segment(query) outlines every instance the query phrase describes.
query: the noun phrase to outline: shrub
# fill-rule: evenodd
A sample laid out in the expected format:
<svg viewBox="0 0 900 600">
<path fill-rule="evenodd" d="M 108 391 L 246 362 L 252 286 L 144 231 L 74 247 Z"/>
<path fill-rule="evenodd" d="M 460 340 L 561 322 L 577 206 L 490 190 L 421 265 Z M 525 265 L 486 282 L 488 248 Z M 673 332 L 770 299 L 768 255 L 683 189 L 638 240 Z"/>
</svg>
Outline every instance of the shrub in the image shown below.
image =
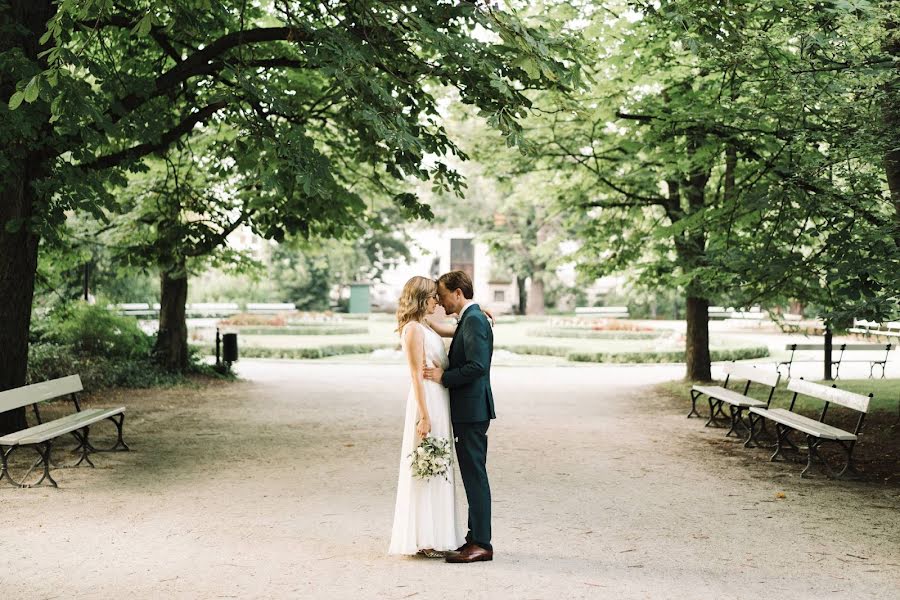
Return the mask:
<svg viewBox="0 0 900 600">
<path fill-rule="evenodd" d="M 663 337 L 667 332 L 653 331 L 641 331 L 589 330 L 574 328 L 540 328 L 527 331 L 528 335 L 538 337 L 561 338 L 590 339 L 627 340 L 652 339 Z"/>
<path fill-rule="evenodd" d="M 91 305 L 81 302 L 76 302 L 59 307 L 37 323 L 32 332 L 35 341 L 68 347 L 71 352 L 85 356 L 133 359 L 149 357 L 153 344 L 153 338 L 141 330 L 136 319 L 132 317 L 118 315 L 99 305 Z"/>
<path fill-rule="evenodd" d="M 368 327 L 350 326 L 345 326 L 329 324 L 305 324 L 300 325 L 281 327 L 254 327 L 242 328 L 238 331 L 245 335 L 345 335 L 365 334 L 369 333 Z"/>
<path fill-rule="evenodd" d="M 341 355 L 358 354 L 367 354 L 380 349 L 395 349 L 396 345 L 372 344 L 349 344 L 345 345 L 338 345 L 308 348 L 272 348 L 246 347 L 241 350 L 240 356 L 247 358 L 269 358 L 292 359 L 315 359 Z"/>
<path fill-rule="evenodd" d="M 603 353 L 572 352 L 567 355 L 568 360 L 575 362 L 624 363 L 680 363 L 685 362 L 685 353 L 681 351 L 673 351 L 669 352 L 637 352 Z M 745 348 L 718 350 L 711 350 L 711 360 L 716 362 L 721 361 L 743 360 L 770 356 L 767 347 L 751 347 Z"/>
<path fill-rule="evenodd" d="M 517 354 L 530 355 L 540 355 L 565 357 L 572 352 L 570 348 L 563 347 L 543 346 L 521 345 L 501 345 L 494 348 L 504 350 Z"/>
<path fill-rule="evenodd" d="M 35 383 L 76 374 L 80 376 L 85 389 L 90 390 L 113 387 L 127 387 L 140 388 L 175 384 L 183 379 L 181 375 L 167 373 L 158 368 L 147 358 L 120 358 L 74 353 L 71 347 L 52 343 L 35 343 L 30 346 L 27 383 Z"/>
</svg>

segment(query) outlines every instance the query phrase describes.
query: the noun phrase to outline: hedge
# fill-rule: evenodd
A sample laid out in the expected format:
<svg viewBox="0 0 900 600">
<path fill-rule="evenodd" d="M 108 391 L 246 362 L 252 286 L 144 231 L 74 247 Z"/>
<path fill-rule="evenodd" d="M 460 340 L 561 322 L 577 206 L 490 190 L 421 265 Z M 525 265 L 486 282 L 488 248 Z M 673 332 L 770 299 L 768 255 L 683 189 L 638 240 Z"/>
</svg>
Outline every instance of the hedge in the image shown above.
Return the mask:
<svg viewBox="0 0 900 600">
<path fill-rule="evenodd" d="M 686 360 L 684 351 L 671 351 L 669 352 L 638 352 L 604 353 L 572 352 L 567 355 L 567 360 L 575 362 L 624 363 L 682 363 Z M 724 361 L 743 360 L 768 357 L 769 352 L 767 347 L 760 346 L 744 348 L 717 350 L 711 350 L 711 361 L 716 362 Z"/>
<path fill-rule="evenodd" d="M 307 335 L 345 335 L 368 334 L 369 330 L 368 327 L 353 326 L 345 326 L 329 324 L 306 324 L 301 325 L 278 327 L 251 327 L 239 328 L 238 333 L 246 335 L 296 335 L 300 336 Z"/>
<path fill-rule="evenodd" d="M 612 330 L 608 331 L 600 330 L 593 330 L 581 328 L 541 328 L 527 331 L 528 335 L 537 337 L 560 338 L 591 339 L 624 340 L 633 340 L 656 339 L 668 334 L 665 332 L 659 331 L 653 332 L 631 331 Z"/>
<path fill-rule="evenodd" d="M 396 345 L 372 344 L 348 344 L 346 345 L 338 345 L 307 348 L 278 348 L 242 347 L 239 353 L 240 357 L 251 358 L 309 359 L 315 359 L 341 355 L 358 354 L 367 354 L 380 349 L 395 349 Z"/>
</svg>

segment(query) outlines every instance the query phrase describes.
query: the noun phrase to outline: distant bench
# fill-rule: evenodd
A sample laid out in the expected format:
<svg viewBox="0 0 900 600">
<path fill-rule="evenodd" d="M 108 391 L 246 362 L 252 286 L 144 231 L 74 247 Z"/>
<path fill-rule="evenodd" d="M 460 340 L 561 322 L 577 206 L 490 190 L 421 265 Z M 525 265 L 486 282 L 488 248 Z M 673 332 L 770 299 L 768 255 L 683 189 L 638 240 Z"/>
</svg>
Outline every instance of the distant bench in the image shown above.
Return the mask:
<svg viewBox="0 0 900 600">
<path fill-rule="evenodd" d="M 52 441 L 61 436 L 72 433 L 79 444 L 75 451 L 81 450 L 81 457 L 73 466 L 79 466 L 83 461 L 93 467 L 89 454 L 98 450 L 91 445 L 89 438 L 89 429 L 91 425 L 107 419 L 113 422 L 117 429 L 117 440 L 109 451 L 129 449 L 122 436 L 123 431 L 125 407 L 81 409 L 77 394 L 83 390 L 79 375 L 70 376 L 0 392 L 0 413 L 31 405 L 37 425 L 0 437 L 0 479 L 7 478 L 10 483 L 19 487 L 31 487 L 39 485 L 46 480 L 54 487 L 59 487 L 50 474 Z M 9 471 L 9 458 L 15 450 L 32 446 L 39 454 L 39 460 L 17 481 Z M 66 396 L 74 403 L 75 412 L 66 416 L 46 423 L 42 421 L 38 405 L 43 402 Z M 32 470 L 43 467 L 43 476 L 34 484 L 25 483 Z"/>
<path fill-rule="evenodd" d="M 881 336 L 891 338 L 891 337 L 900 338 L 900 321 L 883 323 L 884 324 L 872 321 L 854 319 L 853 327 L 848 329 L 849 332 L 869 336 Z"/>
<path fill-rule="evenodd" d="M 832 359 L 832 365 L 836 367 L 835 378 L 839 377 L 840 364 L 847 362 L 861 362 L 870 364 L 870 378 L 874 378 L 874 368 L 879 365 L 882 369 L 881 379 L 885 377 L 886 364 L 890 351 L 896 347 L 892 344 L 864 344 L 842 344 L 833 346 L 833 350 L 839 351 L 837 359 Z M 825 347 L 824 343 L 812 343 L 808 344 L 787 344 L 784 349 L 792 351 L 788 361 L 778 362 L 776 367 L 779 372 L 783 366 L 787 366 L 787 377 L 790 377 L 792 363 L 797 362 L 813 362 L 815 359 L 805 359 L 801 361 L 795 358 L 796 351 L 824 351 Z M 845 351 L 885 352 L 883 359 L 867 359 L 847 360 L 843 359 Z"/>
<path fill-rule="evenodd" d="M 767 312 L 762 312 L 759 306 L 752 307 L 748 310 L 737 310 L 732 307 L 710 306 L 708 309 L 708 317 L 711 319 L 731 319 L 754 320 L 764 320 L 767 316 Z"/>
<path fill-rule="evenodd" d="M 283 312 L 291 312 L 296 310 L 295 304 L 291 303 L 248 303 L 246 306 L 248 313 L 263 314 L 277 314 Z"/>
<path fill-rule="evenodd" d="M 627 306 L 606 306 L 602 307 L 575 307 L 575 315 L 594 315 L 607 318 L 627 318 L 629 315 L 629 310 Z"/>
</svg>

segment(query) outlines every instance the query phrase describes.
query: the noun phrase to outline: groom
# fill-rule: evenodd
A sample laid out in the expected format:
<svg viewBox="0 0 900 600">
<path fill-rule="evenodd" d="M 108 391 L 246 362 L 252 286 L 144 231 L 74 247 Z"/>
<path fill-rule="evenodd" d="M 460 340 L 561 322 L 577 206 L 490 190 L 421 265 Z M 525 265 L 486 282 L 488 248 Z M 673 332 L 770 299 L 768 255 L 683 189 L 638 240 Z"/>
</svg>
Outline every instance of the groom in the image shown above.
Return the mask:
<svg viewBox="0 0 900 600">
<path fill-rule="evenodd" d="M 436 367 L 425 367 L 425 378 L 440 383 L 449 389 L 451 418 L 456 439 L 457 456 L 469 506 L 467 543 L 446 557 L 446 561 L 452 563 L 466 563 L 492 560 L 493 552 L 491 544 L 491 496 L 486 468 L 487 432 L 491 419 L 496 418 L 490 382 L 490 367 L 493 345 L 493 334 L 487 318 L 478 305 L 473 302 L 473 285 L 469 276 L 463 271 L 455 271 L 442 275 L 438 280 L 437 292 L 440 302 L 447 314 L 457 314 L 458 325 L 449 350 L 449 365 L 446 371 Z"/>
</svg>

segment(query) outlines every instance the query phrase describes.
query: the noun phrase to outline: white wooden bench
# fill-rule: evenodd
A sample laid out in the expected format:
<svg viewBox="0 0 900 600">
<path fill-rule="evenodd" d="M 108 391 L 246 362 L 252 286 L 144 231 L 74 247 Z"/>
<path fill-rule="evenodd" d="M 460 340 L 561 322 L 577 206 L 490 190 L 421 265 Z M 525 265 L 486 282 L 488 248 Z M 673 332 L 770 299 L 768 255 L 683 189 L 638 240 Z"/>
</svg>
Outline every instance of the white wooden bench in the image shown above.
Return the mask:
<svg viewBox="0 0 900 600">
<path fill-rule="evenodd" d="M 725 365 L 726 379 L 723 386 L 701 385 L 692 385 L 691 394 L 692 407 L 687 417 L 701 416 L 696 409 L 696 401 L 703 395 L 708 396 L 709 410 L 709 417 L 705 426 L 715 425 L 719 418 L 730 420 L 730 427 L 725 437 L 737 432 L 738 426 L 748 430 L 748 426 L 743 419 L 743 412 L 752 407 L 765 407 L 771 399 L 780 379 L 780 375 L 777 371 L 771 372 L 746 364 L 740 364 L 733 362 Z M 767 387 L 768 400 L 761 400 L 748 396 L 752 382 Z M 726 387 L 734 379 L 745 380 L 745 384 L 742 392 Z M 729 415 L 725 415 L 723 408 L 727 404 L 729 408 Z"/>
<path fill-rule="evenodd" d="M 229 316 L 240 312 L 240 306 L 236 303 L 194 303 L 185 305 L 186 315 L 193 317 L 208 317 Z"/>
<path fill-rule="evenodd" d="M 882 369 L 881 379 L 885 377 L 886 364 L 890 351 L 897 347 L 893 344 L 852 344 L 847 343 L 833 346 L 833 351 L 839 351 L 837 359 L 832 359 L 832 364 L 835 368 L 835 379 L 839 378 L 839 372 L 841 364 L 849 362 L 857 362 L 868 363 L 870 367 L 869 379 L 874 377 L 874 368 L 879 365 Z M 816 343 L 802 344 L 786 344 L 785 349 L 791 351 L 791 355 L 787 361 L 778 362 L 776 368 L 780 371 L 783 366 L 787 366 L 786 377 L 790 377 L 792 363 L 797 362 L 821 362 L 817 359 L 807 359 L 799 360 L 795 358 L 796 351 L 824 351 L 825 347 L 824 343 Z M 844 359 L 845 351 L 885 352 L 883 359 L 858 359 L 854 360 Z"/>
<path fill-rule="evenodd" d="M 158 304 L 153 307 L 147 303 L 121 303 L 123 304 L 110 305 L 109 308 L 118 312 L 123 315 L 130 316 L 156 316 L 159 312 L 159 306 Z"/>
<path fill-rule="evenodd" d="M 829 477 L 841 477 L 848 469 L 853 471 L 852 454 L 872 397 L 871 393 L 867 396 L 837 389 L 833 384 L 831 387 L 806 381 L 802 379 L 791 379 L 787 390 L 794 392 L 788 408 L 771 408 L 770 403 L 763 407 L 750 407 L 750 427 L 745 446 L 752 447 L 757 441 L 757 424 L 766 420 L 775 423 L 776 433 L 775 451 L 771 457 L 771 461 L 776 461 L 787 447 L 799 452 L 799 447 L 786 436 L 792 429 L 805 435 L 807 442 L 807 464 L 800 476 L 805 477 L 812 467 L 815 459 L 822 463 Z M 852 432 L 843 430 L 824 422 L 830 404 L 840 405 L 859 413 L 855 428 Z M 836 473 L 818 451 L 820 445 L 827 441 L 836 443 L 844 450 L 846 461 L 842 469 Z M 802 395 L 824 401 L 824 405 L 818 420 L 794 412 L 797 396 Z"/>
<path fill-rule="evenodd" d="M 872 321 L 854 319 L 853 327 L 847 329 L 851 333 L 855 333 L 863 335 L 867 337 L 876 336 L 880 336 L 888 338 L 900 338 L 900 322 L 894 322 L 880 323 Z"/>
<path fill-rule="evenodd" d="M 0 479 L 7 478 L 11 484 L 20 487 L 34 487 L 47 480 L 50 485 L 59 487 L 50 474 L 52 441 L 65 434 L 72 434 L 78 442 L 77 450 L 81 450 L 81 457 L 73 466 L 77 466 L 84 462 L 94 467 L 88 453 L 98 451 L 89 441 L 89 429 L 91 425 L 107 419 L 113 422 L 117 429 L 117 441 L 106 451 L 129 450 L 122 436 L 123 431 L 125 407 L 81 409 L 77 394 L 84 389 L 78 374 L 0 392 L 0 413 L 31 405 L 37 425 L 0 437 Z M 66 396 L 73 402 L 75 413 L 47 422 L 42 421 L 38 405 L 43 402 Z M 15 450 L 32 447 L 40 457 L 18 481 L 9 470 L 9 458 Z M 40 479 L 33 484 L 25 482 L 31 473 L 37 467 L 43 467 L 43 473 Z"/>
<path fill-rule="evenodd" d="M 594 315 L 606 318 L 627 318 L 629 315 L 629 310 L 627 306 L 606 306 L 602 307 L 575 307 L 575 315 Z"/>
<path fill-rule="evenodd" d="M 247 303 L 246 307 L 247 313 L 264 314 L 276 314 L 284 312 L 292 312 L 296 310 L 295 304 L 291 303 Z"/>
</svg>

